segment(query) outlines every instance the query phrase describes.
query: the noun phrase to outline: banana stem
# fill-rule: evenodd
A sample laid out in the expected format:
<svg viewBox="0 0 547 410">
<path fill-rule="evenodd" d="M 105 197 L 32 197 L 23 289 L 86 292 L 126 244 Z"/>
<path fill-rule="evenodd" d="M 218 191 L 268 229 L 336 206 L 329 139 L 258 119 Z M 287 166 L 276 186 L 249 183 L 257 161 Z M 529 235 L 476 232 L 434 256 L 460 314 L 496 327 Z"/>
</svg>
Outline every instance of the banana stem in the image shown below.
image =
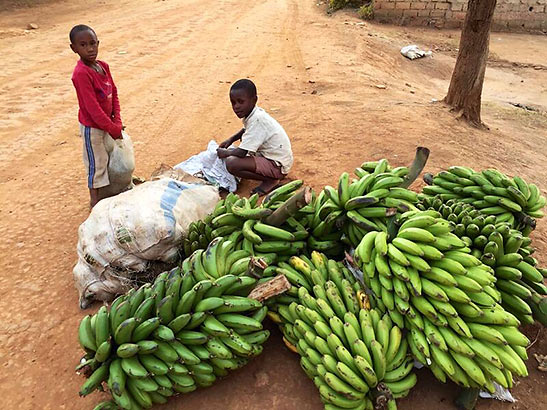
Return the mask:
<svg viewBox="0 0 547 410">
<path fill-rule="evenodd" d="M 273 297 L 285 292 L 291 288 L 291 284 L 284 275 L 279 275 L 275 277 L 275 278 L 257 286 L 251 291 L 248 297 L 262 302 Z"/>
<path fill-rule="evenodd" d="M 391 392 L 387 386 L 383 383 L 379 383 L 375 389 L 370 390 L 372 401 L 374 405 L 375 409 L 384 409 L 389 401 L 393 398 Z"/>
<path fill-rule="evenodd" d="M 262 259 L 258 258 L 251 257 L 251 259 L 248 266 L 246 274 L 249 276 L 254 277 L 259 279 L 262 277 L 264 270 L 269 266 Z"/>
<path fill-rule="evenodd" d="M 408 188 L 412 184 L 422 171 L 426 164 L 430 153 L 429 149 L 425 147 L 418 147 L 416 150 L 416 154 L 414 159 L 412 163 L 409 168 L 409 172 L 404 178 L 404 182 L 399 186 L 403 188 Z"/>
<path fill-rule="evenodd" d="M 475 388 L 467 388 L 462 390 L 458 397 L 454 401 L 458 409 L 463 410 L 471 410 L 475 409 L 476 403 L 478 399 L 479 395 L 479 389 Z"/>
<path fill-rule="evenodd" d="M 280 226 L 289 218 L 294 215 L 302 208 L 310 203 L 312 199 L 312 193 L 310 187 L 305 187 L 299 191 L 295 194 L 278 208 L 269 216 L 265 220 L 264 222 L 269 225 L 276 226 Z"/>
</svg>

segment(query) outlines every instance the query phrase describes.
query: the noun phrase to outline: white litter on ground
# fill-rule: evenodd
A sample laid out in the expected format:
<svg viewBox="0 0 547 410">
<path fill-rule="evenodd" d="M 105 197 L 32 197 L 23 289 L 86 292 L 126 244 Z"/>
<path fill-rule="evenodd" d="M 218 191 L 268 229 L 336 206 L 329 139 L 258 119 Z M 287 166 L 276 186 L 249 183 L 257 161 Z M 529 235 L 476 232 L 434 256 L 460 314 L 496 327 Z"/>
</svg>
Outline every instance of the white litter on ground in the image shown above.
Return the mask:
<svg viewBox="0 0 547 410">
<path fill-rule="evenodd" d="M 401 54 L 406 57 L 412 60 L 423 57 L 432 55 L 432 51 L 427 51 L 422 50 L 416 45 L 410 45 L 403 47 L 401 50 Z"/>
<path fill-rule="evenodd" d="M 478 395 L 482 398 L 493 398 L 502 401 L 510 402 L 512 403 L 516 402 L 516 401 L 509 390 L 505 388 L 494 382 L 493 384 L 495 388 L 495 392 L 492 394 L 488 392 L 481 391 Z"/>
</svg>

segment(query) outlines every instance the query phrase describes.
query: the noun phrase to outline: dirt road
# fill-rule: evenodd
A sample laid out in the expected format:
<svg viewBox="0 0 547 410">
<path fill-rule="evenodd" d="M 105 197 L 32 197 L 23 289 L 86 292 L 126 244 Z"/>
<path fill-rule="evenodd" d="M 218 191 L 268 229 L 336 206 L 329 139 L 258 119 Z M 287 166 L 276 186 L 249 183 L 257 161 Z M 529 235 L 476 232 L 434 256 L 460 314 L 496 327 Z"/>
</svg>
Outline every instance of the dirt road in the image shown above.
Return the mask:
<svg viewBox="0 0 547 410">
<path fill-rule="evenodd" d="M 547 38 L 522 35 L 494 34 L 492 40 L 493 63 L 488 67 L 484 95 L 484 119 L 492 130 L 479 132 L 455 120 L 445 107 L 430 102 L 445 94 L 458 45 L 458 33 L 386 27 L 361 22 L 347 11 L 330 17 L 312 0 L 166 0 L 75 0 L 0 13 L 0 234 L 3 240 L 0 245 L 0 398 L 4 409 L 90 409 L 101 395 L 80 399 L 76 395 L 82 380 L 73 373 L 81 352 L 76 340 L 77 325 L 84 313 L 79 310 L 71 276 L 78 226 L 88 215 L 88 199 L 77 124 L 77 101 L 69 78 L 77 57 L 68 49 L 68 33 L 73 24 L 84 23 L 94 27 L 101 41 L 99 58 L 108 61 L 119 89 L 124 123 L 135 142 L 138 175 L 147 176 L 161 163 L 175 164 L 203 149 L 211 138 L 224 139 L 242 126 L 231 110 L 227 96 L 230 83 L 241 77 L 251 77 L 258 85 L 260 104 L 282 123 L 291 137 L 296 159 L 292 175 L 317 188 L 334 183 L 340 172 L 353 169 L 364 160 L 385 157 L 398 166 L 409 162 L 417 145 L 427 145 L 432 152 L 428 171 L 454 164 L 497 168 L 510 174 L 517 173 L 547 189 L 546 149 L 547 145 L 547 66 Z M 313 385 L 299 369 L 297 358 L 280 344 L 279 334 L 275 331 L 262 356 L 214 387 L 173 400 L 166 408 L 285 409 L 317 410 L 322 407 Z M 533 357 L 529 362 L 530 376 L 513 390 L 519 401 L 515 406 L 483 401 L 478 409 L 539 409 L 547 400 L 546 376 L 536 371 Z M 441 386 L 422 370 L 418 387 L 400 405 L 401 409 L 451 408 L 454 386 Z M 414 42 L 434 50 L 434 58 L 410 61 L 399 55 L 400 47 Z M 542 221 L 533 236 L 541 263 L 547 264 L 547 222 Z M 547 353 L 547 341 L 542 337 L 530 351 Z M 535 107 L 540 111 L 528 111 L 512 106 L 509 101 Z M 29 22 L 37 22 L 39 30 L 23 31 Z M 527 331 L 533 340 L 539 329 L 533 328 Z"/>
</svg>

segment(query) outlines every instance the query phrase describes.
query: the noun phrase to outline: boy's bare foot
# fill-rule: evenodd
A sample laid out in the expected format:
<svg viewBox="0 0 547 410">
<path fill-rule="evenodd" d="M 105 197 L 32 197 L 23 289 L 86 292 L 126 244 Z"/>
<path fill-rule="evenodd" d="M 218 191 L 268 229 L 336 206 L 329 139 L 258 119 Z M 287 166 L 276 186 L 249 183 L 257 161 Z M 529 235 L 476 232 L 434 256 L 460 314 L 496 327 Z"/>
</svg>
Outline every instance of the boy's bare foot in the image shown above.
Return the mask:
<svg viewBox="0 0 547 410">
<path fill-rule="evenodd" d="M 258 186 L 254 188 L 251 192 L 251 194 L 258 193 L 260 197 L 261 196 L 268 194 L 278 186 L 279 180 L 274 179 L 270 179 L 264 181 Z"/>
</svg>

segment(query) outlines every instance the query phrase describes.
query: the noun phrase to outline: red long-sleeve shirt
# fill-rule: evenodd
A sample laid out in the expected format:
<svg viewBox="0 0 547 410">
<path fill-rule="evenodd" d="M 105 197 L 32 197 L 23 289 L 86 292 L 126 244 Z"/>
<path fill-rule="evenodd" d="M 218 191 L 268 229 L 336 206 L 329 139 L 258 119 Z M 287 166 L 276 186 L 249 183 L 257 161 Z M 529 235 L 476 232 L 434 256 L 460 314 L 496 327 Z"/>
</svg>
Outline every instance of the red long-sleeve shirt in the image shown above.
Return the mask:
<svg viewBox="0 0 547 410">
<path fill-rule="evenodd" d="M 96 128 L 106 131 L 113 137 L 118 137 L 121 135 L 122 125 L 120 113 L 120 108 L 117 90 L 111 75 L 108 64 L 102 61 L 97 60 L 106 74 L 99 73 L 87 66 L 80 59 L 73 72 L 72 81 L 76 90 L 79 104 L 79 122 L 85 126 Z"/>
</svg>

